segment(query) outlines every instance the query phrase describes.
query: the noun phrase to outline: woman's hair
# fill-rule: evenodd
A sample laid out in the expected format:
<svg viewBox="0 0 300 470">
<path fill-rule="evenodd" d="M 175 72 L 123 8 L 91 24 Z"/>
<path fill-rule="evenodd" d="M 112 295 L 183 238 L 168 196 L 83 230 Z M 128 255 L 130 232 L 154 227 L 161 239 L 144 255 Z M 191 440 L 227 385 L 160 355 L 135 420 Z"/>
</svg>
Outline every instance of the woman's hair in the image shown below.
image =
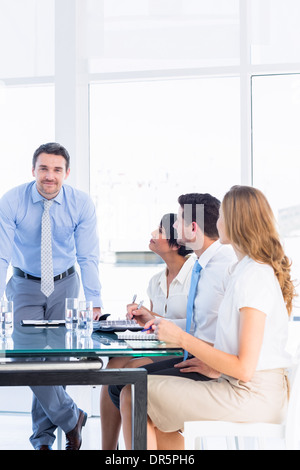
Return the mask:
<svg viewBox="0 0 300 470">
<path fill-rule="evenodd" d="M 292 310 L 292 302 L 295 295 L 295 288 L 290 276 L 291 263 L 284 252 L 276 226 L 276 222 L 271 208 L 266 198 L 260 190 L 247 186 L 234 186 L 226 194 L 222 202 L 222 208 L 224 216 L 225 228 L 227 235 L 234 246 L 239 250 L 258 262 L 268 264 L 272 267 L 279 282 L 287 309 L 289 316 Z"/>
<path fill-rule="evenodd" d="M 178 254 L 183 257 L 184 257 L 193 252 L 192 250 L 188 249 L 184 246 L 177 243 L 177 240 L 178 236 L 177 231 L 174 227 L 174 224 L 177 218 L 177 214 L 170 213 L 164 215 L 161 220 L 160 223 L 159 227 L 164 229 L 166 234 L 166 238 L 170 247 L 175 246 L 178 248 Z"/>
</svg>

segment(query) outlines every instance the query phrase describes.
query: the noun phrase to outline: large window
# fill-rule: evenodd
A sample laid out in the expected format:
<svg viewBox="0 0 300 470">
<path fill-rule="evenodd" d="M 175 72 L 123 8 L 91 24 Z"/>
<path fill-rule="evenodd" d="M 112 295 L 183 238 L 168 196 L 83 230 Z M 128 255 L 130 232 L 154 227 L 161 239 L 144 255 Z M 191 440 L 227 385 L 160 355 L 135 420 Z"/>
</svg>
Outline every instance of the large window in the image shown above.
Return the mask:
<svg viewBox="0 0 300 470">
<path fill-rule="evenodd" d="M 239 93 L 239 78 L 197 79 L 187 80 L 150 81 L 93 85 L 90 92 L 91 126 L 91 193 L 97 203 L 100 225 L 102 252 L 142 251 L 147 249 L 151 231 L 156 227 L 164 213 L 177 212 L 178 195 L 189 192 L 208 192 L 221 199 L 230 186 L 240 182 Z"/>
<path fill-rule="evenodd" d="M 278 222 L 280 232 L 284 241 L 286 252 L 292 260 L 292 270 L 294 278 L 300 280 L 300 193 L 299 186 L 300 164 L 300 137 L 299 133 L 300 111 L 300 74 L 285 75 L 259 76 L 253 78 L 253 184 L 261 189 L 267 196 L 271 204 Z"/>
</svg>

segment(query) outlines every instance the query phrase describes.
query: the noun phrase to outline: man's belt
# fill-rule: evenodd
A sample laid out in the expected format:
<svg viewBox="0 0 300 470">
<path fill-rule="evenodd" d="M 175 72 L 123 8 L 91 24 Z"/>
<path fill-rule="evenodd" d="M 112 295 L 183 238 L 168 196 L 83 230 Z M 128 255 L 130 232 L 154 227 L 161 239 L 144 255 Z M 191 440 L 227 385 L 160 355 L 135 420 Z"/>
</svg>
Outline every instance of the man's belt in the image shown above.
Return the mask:
<svg viewBox="0 0 300 470">
<path fill-rule="evenodd" d="M 19 277 L 37 281 L 41 281 L 41 279 L 42 278 L 33 276 L 22 271 L 20 268 L 14 267 L 13 270 L 13 274 Z M 54 281 L 60 280 L 74 273 L 75 271 L 75 266 L 73 266 L 66 271 L 54 277 Z"/>
</svg>

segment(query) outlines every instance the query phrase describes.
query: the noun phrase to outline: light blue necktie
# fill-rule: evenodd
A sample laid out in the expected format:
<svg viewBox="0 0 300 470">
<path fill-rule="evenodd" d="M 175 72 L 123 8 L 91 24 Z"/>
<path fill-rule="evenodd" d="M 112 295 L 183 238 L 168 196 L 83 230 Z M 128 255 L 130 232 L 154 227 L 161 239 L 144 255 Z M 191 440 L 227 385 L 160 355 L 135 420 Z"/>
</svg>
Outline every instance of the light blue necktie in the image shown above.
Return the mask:
<svg viewBox="0 0 300 470">
<path fill-rule="evenodd" d="M 186 323 L 186 332 L 189 333 L 190 331 L 193 314 L 194 301 L 196 293 L 200 275 L 200 270 L 201 272 L 202 268 L 197 259 L 196 261 L 193 268 L 190 287 L 187 304 Z M 184 351 L 184 360 L 186 360 L 188 355 L 188 351 Z"/>
<path fill-rule="evenodd" d="M 43 294 L 47 297 L 51 295 L 54 290 L 53 270 L 52 249 L 51 222 L 49 211 L 53 203 L 53 200 L 44 200 L 44 211 L 42 216 L 41 229 L 41 290 Z"/>
</svg>

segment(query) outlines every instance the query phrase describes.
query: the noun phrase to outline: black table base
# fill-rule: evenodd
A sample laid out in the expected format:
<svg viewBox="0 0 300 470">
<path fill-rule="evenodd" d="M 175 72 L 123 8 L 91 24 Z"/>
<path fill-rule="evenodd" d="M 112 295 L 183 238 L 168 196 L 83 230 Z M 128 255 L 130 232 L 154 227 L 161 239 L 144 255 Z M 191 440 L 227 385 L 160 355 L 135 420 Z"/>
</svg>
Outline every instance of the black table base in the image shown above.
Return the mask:
<svg viewBox="0 0 300 470">
<path fill-rule="evenodd" d="M 72 362 L 65 363 L 52 361 L 41 363 L 35 362 L 31 364 L 27 362 L 21 363 L 20 362 L 4 364 L 0 364 L 0 386 L 35 386 L 60 385 L 64 386 L 71 385 L 123 385 L 132 384 L 132 448 L 135 450 L 145 450 L 147 447 L 147 433 L 146 429 L 147 423 L 147 371 L 141 368 L 135 369 L 131 368 L 127 369 L 101 369 L 101 363 L 92 361 L 82 361 L 82 364 L 76 364 L 76 366 L 72 366 Z"/>
</svg>

